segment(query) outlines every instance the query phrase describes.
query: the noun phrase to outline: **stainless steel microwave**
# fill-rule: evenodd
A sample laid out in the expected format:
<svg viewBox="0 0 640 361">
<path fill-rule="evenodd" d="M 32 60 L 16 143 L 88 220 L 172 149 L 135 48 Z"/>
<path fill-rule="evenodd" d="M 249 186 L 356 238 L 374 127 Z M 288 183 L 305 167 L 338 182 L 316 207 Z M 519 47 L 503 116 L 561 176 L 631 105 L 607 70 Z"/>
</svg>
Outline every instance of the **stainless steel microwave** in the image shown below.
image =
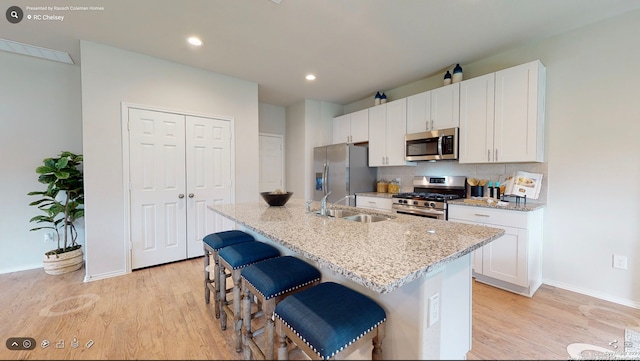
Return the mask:
<svg viewBox="0 0 640 361">
<path fill-rule="evenodd" d="M 405 151 L 405 161 L 412 161 L 448 160 L 454 160 L 458 159 L 459 128 L 451 128 L 408 134 L 405 137 L 406 148 Z"/>
</svg>

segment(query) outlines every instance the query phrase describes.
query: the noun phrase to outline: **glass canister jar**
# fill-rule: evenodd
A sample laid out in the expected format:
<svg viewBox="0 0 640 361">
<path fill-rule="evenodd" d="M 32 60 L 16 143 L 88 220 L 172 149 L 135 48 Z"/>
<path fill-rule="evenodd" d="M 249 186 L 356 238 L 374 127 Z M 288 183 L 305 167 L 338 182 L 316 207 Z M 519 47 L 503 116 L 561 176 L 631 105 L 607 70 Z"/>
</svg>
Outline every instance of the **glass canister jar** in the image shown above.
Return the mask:
<svg viewBox="0 0 640 361">
<path fill-rule="evenodd" d="M 388 193 L 397 194 L 399 193 L 399 188 L 400 188 L 399 184 L 396 180 L 392 180 L 388 185 Z"/>
<path fill-rule="evenodd" d="M 377 185 L 377 192 L 380 193 L 387 193 L 388 191 L 388 183 L 386 180 L 380 179 L 382 180 L 378 180 Z"/>
</svg>

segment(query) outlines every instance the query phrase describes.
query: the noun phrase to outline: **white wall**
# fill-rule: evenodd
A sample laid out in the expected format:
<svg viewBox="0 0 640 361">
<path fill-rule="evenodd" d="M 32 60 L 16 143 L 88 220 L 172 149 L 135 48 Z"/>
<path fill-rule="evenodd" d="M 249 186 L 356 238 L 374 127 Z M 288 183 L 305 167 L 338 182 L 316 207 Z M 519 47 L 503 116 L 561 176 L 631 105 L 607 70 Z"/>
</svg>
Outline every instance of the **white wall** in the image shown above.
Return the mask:
<svg viewBox="0 0 640 361">
<path fill-rule="evenodd" d="M 237 202 L 258 200 L 258 88 L 256 83 L 242 80 L 87 41 L 81 41 L 82 71 L 82 96 L 83 146 L 85 158 L 86 216 L 86 279 L 90 280 L 124 273 L 126 269 L 125 254 L 128 250 L 124 243 L 124 201 L 121 130 L 121 102 L 132 103 L 212 116 L 232 117 L 235 122 L 235 153 L 236 169 L 235 198 Z"/>
<path fill-rule="evenodd" d="M 259 132 L 264 133 L 284 135 L 286 134 L 286 108 L 281 106 L 272 105 L 264 103 L 259 103 Z"/>
<path fill-rule="evenodd" d="M 299 103 L 287 107 L 286 115 L 287 137 L 286 135 L 287 161 L 287 188 L 294 193 L 293 197 L 308 199 L 313 199 L 313 148 L 317 146 L 332 144 L 332 118 L 343 114 L 343 106 L 337 104 L 321 101 L 307 99 Z"/>
<path fill-rule="evenodd" d="M 29 191 L 45 190 L 46 186 L 37 181 L 36 167 L 40 166 L 44 158 L 57 156 L 62 151 L 67 150 L 82 154 L 81 127 L 80 67 L 16 54 L 0 52 L 0 123 L 2 127 L 0 134 L 0 151 L 3 167 L 0 183 L 0 197 L 4 203 L 0 224 L 0 246 L 6 256 L 0 264 L 0 274 L 34 268 L 41 268 L 43 255 L 46 251 L 56 248 L 57 244 L 43 242 L 44 231 L 29 232 L 37 224 L 28 222 L 32 217 L 43 213 L 36 208 L 27 204 L 39 198 L 27 195 Z M 84 244 L 84 235 L 80 224 L 79 242 Z"/>
<path fill-rule="evenodd" d="M 537 59 L 541 60 L 547 68 L 545 145 L 548 163 L 539 165 L 543 173 L 546 167 L 547 205 L 545 209 L 543 271 L 544 282 L 553 285 L 640 308 L 640 209 L 640 105 L 638 87 L 640 83 L 640 48 L 634 45 L 640 29 L 640 10 L 539 42 L 518 47 L 471 64 L 462 64 L 465 79 L 485 74 Z M 481 174 L 492 174 L 503 171 L 494 165 L 479 166 L 457 165 L 440 161 L 437 166 L 428 163 L 415 168 L 384 169 L 381 173 L 388 177 L 397 174 L 407 175 L 411 172 L 446 171 Z M 613 253 L 628 256 L 628 271 L 611 268 Z M 416 86 L 406 86 L 387 92 L 401 98 L 416 93 Z M 440 76 L 415 82 L 424 86 L 419 92 L 442 84 Z M 345 106 L 345 112 L 354 111 L 368 103 L 367 99 Z M 521 165 L 502 166 L 509 170 Z M 536 167 L 524 163 L 522 167 Z"/>
</svg>

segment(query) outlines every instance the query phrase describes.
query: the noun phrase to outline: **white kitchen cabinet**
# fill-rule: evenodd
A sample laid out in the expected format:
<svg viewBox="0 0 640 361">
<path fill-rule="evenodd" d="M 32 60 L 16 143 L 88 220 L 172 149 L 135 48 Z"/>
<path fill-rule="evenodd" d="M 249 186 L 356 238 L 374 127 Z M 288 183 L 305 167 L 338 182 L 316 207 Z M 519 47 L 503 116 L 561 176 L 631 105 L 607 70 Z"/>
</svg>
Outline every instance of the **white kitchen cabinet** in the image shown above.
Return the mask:
<svg viewBox="0 0 640 361">
<path fill-rule="evenodd" d="M 495 163 L 540 162 L 544 161 L 544 133 L 546 69 L 539 60 L 460 82 L 460 128 L 459 163 Z"/>
<path fill-rule="evenodd" d="M 541 262 L 542 244 L 542 225 L 543 209 L 528 211 L 517 211 L 450 204 L 448 210 L 449 221 L 475 224 L 504 229 L 506 233 L 501 237 L 474 251 L 473 260 L 473 274 L 477 280 L 509 291 L 531 297 L 540 286 L 542 282 Z"/>
<path fill-rule="evenodd" d="M 336 117 L 333 120 L 333 144 L 346 143 L 359 143 L 368 141 L 368 127 L 369 129 L 368 120 L 368 110 L 366 109 L 359 111 Z"/>
<path fill-rule="evenodd" d="M 392 212 L 392 198 L 387 198 L 371 196 L 366 196 L 356 195 L 356 207 L 369 209 L 387 212 Z"/>
<path fill-rule="evenodd" d="M 386 166 L 395 166 L 416 165 L 416 162 L 409 162 L 405 161 L 406 108 L 406 98 L 402 98 L 391 102 L 372 107 L 368 109 L 369 124 L 369 167 Z"/>
<path fill-rule="evenodd" d="M 447 128 L 458 127 L 460 122 L 459 103 L 460 87 L 460 83 L 456 83 L 413 95 L 407 98 L 407 134 Z"/>
</svg>

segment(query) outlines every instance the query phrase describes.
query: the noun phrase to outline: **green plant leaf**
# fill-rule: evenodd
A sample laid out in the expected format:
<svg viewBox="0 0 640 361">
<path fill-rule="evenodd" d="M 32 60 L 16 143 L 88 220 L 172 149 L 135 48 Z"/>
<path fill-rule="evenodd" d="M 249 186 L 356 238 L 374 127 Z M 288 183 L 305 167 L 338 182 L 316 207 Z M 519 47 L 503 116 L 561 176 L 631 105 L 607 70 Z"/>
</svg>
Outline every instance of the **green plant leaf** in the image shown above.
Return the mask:
<svg viewBox="0 0 640 361">
<path fill-rule="evenodd" d="M 54 175 L 59 179 L 67 179 L 69 176 L 70 175 L 69 172 L 64 171 L 60 170 L 55 172 L 54 171 Z"/>
<path fill-rule="evenodd" d="M 68 158 L 63 156 L 63 157 L 58 160 L 56 165 L 56 169 L 62 169 L 66 167 L 69 161 L 69 159 Z"/>
</svg>

